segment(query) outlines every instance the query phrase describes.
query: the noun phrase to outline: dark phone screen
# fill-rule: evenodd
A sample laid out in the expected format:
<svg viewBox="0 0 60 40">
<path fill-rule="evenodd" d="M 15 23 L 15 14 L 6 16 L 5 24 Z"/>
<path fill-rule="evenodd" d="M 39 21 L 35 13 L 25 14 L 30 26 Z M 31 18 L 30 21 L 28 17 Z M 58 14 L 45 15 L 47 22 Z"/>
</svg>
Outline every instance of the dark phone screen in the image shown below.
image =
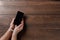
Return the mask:
<svg viewBox="0 0 60 40">
<path fill-rule="evenodd" d="M 21 23 L 24 13 L 23 13 L 19 11 L 18 11 L 14 21 L 14 25 L 18 25 L 17 26 Z"/>
</svg>

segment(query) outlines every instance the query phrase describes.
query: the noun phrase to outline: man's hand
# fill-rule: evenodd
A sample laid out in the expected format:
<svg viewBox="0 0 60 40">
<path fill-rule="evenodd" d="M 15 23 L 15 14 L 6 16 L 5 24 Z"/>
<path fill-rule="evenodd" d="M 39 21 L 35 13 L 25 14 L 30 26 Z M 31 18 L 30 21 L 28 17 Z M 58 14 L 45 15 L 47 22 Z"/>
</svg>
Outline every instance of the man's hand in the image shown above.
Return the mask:
<svg viewBox="0 0 60 40">
<path fill-rule="evenodd" d="M 14 30 L 15 26 L 13 23 L 14 23 L 14 19 L 16 18 L 13 18 L 10 24 L 9 30 L 10 29 Z"/>
<path fill-rule="evenodd" d="M 20 25 L 17 26 L 16 24 L 13 32 L 13 34 L 17 34 L 21 31 L 22 31 L 24 25 L 24 21 L 22 20 Z"/>
</svg>

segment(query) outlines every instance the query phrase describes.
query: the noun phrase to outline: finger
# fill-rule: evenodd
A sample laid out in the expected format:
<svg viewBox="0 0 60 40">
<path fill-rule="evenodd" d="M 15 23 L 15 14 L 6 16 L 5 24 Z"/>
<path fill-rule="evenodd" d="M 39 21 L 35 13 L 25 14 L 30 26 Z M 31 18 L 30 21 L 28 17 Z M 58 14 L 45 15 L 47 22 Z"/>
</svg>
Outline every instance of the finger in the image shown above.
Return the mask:
<svg viewBox="0 0 60 40">
<path fill-rule="evenodd" d="M 15 18 L 13 18 L 11 23 L 13 24 Z"/>
<path fill-rule="evenodd" d="M 20 31 L 23 29 L 23 25 L 20 25 L 22 26 L 17 29 Z"/>
<path fill-rule="evenodd" d="M 21 24 L 24 24 L 24 20 L 22 18 Z"/>
<path fill-rule="evenodd" d="M 15 18 L 13 18 L 10 24 L 11 25 L 15 25 L 13 23 Z"/>
<path fill-rule="evenodd" d="M 13 18 L 11 22 L 11 24 L 12 26 L 15 18 Z"/>
<path fill-rule="evenodd" d="M 23 25 L 18 29 L 22 30 L 23 29 Z"/>
<path fill-rule="evenodd" d="M 20 23 L 19 28 L 23 28 L 24 26 L 25 25 L 21 24 Z"/>
<path fill-rule="evenodd" d="M 19 30 L 21 31 L 23 28 L 23 24 L 20 24 L 18 27 Z"/>
<path fill-rule="evenodd" d="M 17 25 L 14 26 L 17 27 Z"/>
<path fill-rule="evenodd" d="M 21 27 L 23 25 L 21 24 L 17 27 Z"/>
<path fill-rule="evenodd" d="M 20 30 L 23 29 L 23 25 L 22 24 L 19 28 Z"/>
</svg>

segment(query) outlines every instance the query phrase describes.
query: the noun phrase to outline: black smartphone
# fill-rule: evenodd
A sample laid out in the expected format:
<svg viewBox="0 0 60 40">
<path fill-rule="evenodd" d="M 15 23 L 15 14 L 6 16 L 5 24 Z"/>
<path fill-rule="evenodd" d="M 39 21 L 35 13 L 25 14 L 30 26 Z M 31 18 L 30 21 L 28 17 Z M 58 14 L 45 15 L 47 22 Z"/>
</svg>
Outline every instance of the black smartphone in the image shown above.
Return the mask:
<svg viewBox="0 0 60 40">
<path fill-rule="evenodd" d="M 15 23 L 13 24 L 19 26 L 17 25 L 21 24 L 22 18 L 24 17 L 24 13 L 19 11 L 18 11 L 15 18 L 14 22 Z"/>
</svg>

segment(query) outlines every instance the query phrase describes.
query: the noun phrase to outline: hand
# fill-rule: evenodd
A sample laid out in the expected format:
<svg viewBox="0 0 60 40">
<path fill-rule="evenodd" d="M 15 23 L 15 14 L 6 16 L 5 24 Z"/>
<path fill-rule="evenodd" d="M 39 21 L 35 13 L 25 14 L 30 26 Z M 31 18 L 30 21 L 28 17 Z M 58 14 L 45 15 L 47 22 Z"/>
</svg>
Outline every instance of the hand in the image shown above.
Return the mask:
<svg viewBox="0 0 60 40">
<path fill-rule="evenodd" d="M 14 21 L 15 18 L 13 18 L 10 24 L 10 28 L 8 28 L 13 30 L 15 27 L 14 23 L 13 25 Z"/>
<path fill-rule="evenodd" d="M 22 30 L 24 25 L 24 21 L 22 20 L 20 25 L 17 26 L 16 24 L 13 32 L 14 35 L 16 35 Z"/>
</svg>

